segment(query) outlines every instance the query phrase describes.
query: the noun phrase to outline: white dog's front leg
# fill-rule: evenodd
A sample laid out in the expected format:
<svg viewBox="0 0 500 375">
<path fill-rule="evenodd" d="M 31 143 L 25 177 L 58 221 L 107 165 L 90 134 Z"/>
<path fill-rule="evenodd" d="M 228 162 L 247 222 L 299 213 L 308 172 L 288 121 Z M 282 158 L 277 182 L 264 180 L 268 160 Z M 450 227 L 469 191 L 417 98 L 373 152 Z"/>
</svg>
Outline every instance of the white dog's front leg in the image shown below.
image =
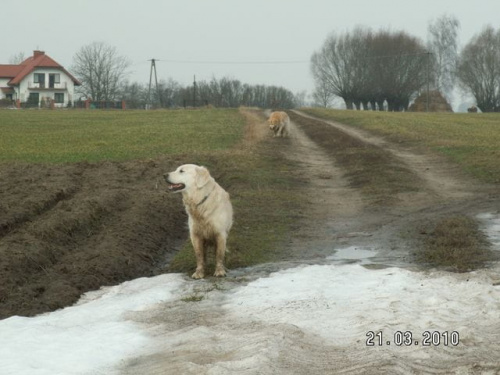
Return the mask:
<svg viewBox="0 0 500 375">
<path fill-rule="evenodd" d="M 197 279 L 199 279 L 204 278 L 205 260 L 203 244 L 203 240 L 197 236 L 192 234 L 191 239 L 195 254 L 197 263 L 197 267 L 195 273 L 193 273 L 192 278 Z"/>
</svg>

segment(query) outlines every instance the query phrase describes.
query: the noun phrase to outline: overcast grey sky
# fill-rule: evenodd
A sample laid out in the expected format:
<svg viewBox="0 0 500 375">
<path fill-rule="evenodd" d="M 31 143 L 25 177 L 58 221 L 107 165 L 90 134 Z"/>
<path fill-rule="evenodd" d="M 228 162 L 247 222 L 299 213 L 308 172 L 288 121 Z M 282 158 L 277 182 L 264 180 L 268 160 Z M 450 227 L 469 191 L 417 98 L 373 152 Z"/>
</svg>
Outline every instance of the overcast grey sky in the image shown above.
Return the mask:
<svg viewBox="0 0 500 375">
<path fill-rule="evenodd" d="M 461 22 L 460 41 L 462 45 L 487 24 L 500 28 L 500 0 L 416 0 L 412 1 L 394 0 L 245 0 L 65 0 L 17 0 L 2 2 L 0 9 L 2 29 L 0 63 L 7 63 L 10 57 L 22 51 L 28 57 L 36 49 L 41 49 L 66 68 L 70 68 L 75 54 L 81 47 L 94 41 L 102 41 L 117 48 L 118 52 L 132 61 L 130 81 L 149 82 L 150 58 L 165 60 L 157 63 L 159 80 L 171 77 L 182 84 L 191 83 L 195 73 L 198 80 L 208 80 L 213 76 L 220 77 L 229 76 L 251 84 L 263 84 L 283 86 L 295 92 L 306 90 L 311 93 L 313 85 L 308 62 L 312 53 L 319 48 L 331 31 L 341 32 L 362 24 L 374 29 L 387 28 L 406 31 L 425 40 L 429 21 L 445 14 L 454 15 Z M 194 61 L 241 62 L 241 64 L 201 63 L 181 63 L 173 61 Z M 246 62 L 261 62 L 265 61 L 289 61 L 281 64 L 242 64 Z"/>
</svg>

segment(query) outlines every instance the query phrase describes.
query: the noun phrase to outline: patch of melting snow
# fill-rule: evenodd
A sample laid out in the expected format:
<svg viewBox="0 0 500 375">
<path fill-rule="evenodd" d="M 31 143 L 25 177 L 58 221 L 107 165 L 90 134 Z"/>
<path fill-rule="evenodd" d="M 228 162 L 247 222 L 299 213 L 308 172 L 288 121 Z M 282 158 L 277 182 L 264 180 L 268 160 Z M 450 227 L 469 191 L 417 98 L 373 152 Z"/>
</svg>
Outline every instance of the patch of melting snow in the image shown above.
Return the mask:
<svg viewBox="0 0 500 375">
<path fill-rule="evenodd" d="M 483 222 L 485 226 L 485 232 L 488 238 L 492 245 L 494 250 L 500 250 L 500 213 L 485 213 L 477 215 L 477 218 Z"/>
<path fill-rule="evenodd" d="M 415 338 L 421 340 L 424 331 L 456 331 L 469 342 L 482 341 L 493 327 L 499 328 L 500 310 L 500 289 L 493 286 L 491 280 L 471 274 L 469 279 L 460 275 L 441 273 L 430 274 L 418 273 L 398 268 L 389 268 L 381 270 L 368 270 L 359 264 L 349 265 L 326 265 L 310 266 L 278 272 L 267 278 L 259 279 L 236 291 L 225 306 L 232 315 L 250 320 L 258 320 L 271 324 L 286 323 L 295 325 L 306 331 L 315 333 L 335 345 L 348 346 L 366 338 L 367 331 L 382 331 L 391 338 L 396 331 L 412 331 Z"/>
<path fill-rule="evenodd" d="M 85 293 L 76 305 L 31 318 L 15 316 L 0 321 L 0 375 L 61 375 L 94 373 L 96 369 L 102 370 L 112 367 L 119 360 L 133 355 L 150 343 L 150 336 L 136 324 L 124 317 L 124 313 L 145 311 L 153 305 L 176 298 L 177 291 L 182 288 L 184 277 L 178 274 L 171 274 L 148 278 L 141 278 L 112 287 L 105 287 L 98 291 Z"/>
</svg>

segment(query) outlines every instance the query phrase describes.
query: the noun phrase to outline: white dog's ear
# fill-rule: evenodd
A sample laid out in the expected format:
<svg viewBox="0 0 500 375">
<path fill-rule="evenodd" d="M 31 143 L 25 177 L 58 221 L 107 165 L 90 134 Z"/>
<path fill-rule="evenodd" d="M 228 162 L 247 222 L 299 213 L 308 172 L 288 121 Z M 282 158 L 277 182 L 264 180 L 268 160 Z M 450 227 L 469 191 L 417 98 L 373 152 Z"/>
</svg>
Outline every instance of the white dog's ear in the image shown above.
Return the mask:
<svg viewBox="0 0 500 375">
<path fill-rule="evenodd" d="M 195 181 L 197 188 L 201 188 L 207 184 L 210 181 L 211 177 L 208 170 L 204 167 L 197 167 L 196 170 L 196 174 Z"/>
</svg>

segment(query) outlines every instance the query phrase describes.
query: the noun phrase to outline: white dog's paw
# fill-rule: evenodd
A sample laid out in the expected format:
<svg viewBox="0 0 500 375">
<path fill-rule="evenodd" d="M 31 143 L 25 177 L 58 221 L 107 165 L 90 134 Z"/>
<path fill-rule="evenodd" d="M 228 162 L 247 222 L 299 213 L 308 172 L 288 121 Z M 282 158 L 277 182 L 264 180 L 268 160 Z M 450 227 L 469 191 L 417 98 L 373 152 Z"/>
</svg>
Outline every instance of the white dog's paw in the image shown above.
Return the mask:
<svg viewBox="0 0 500 375">
<path fill-rule="evenodd" d="M 202 270 L 196 270 L 196 271 L 191 277 L 194 279 L 200 279 L 204 278 L 205 274 L 204 276 L 204 271 Z"/>
<path fill-rule="evenodd" d="M 219 268 L 216 268 L 214 275 L 216 277 L 224 277 L 226 276 L 226 272 L 224 268 L 222 267 L 223 268 L 217 267 Z"/>
</svg>

